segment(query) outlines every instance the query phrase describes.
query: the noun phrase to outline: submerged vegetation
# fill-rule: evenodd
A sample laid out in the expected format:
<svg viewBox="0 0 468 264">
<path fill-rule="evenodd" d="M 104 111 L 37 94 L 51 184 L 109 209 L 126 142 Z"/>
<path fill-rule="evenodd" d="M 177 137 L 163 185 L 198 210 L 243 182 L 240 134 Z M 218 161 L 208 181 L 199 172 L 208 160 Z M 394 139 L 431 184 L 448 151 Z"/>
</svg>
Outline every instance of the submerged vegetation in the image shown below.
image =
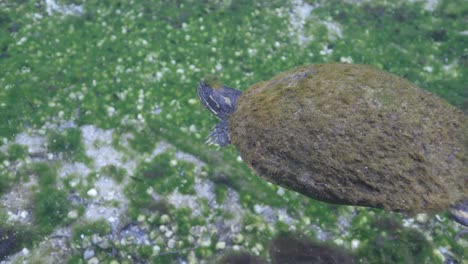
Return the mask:
<svg viewBox="0 0 468 264">
<path fill-rule="evenodd" d="M 35 260 L 51 263 L 67 259 L 71 263 L 127 263 L 142 262 L 171 263 L 182 260 L 195 263 L 232 251 L 244 252 L 253 259 L 272 260 L 267 245 L 279 232 L 293 230 L 315 239 L 339 246 L 353 253 L 359 261 L 431 262 L 442 263 L 446 250 L 459 260 L 468 257 L 466 236 L 456 241 L 452 239 L 460 228 L 449 220 L 446 214 L 408 216 L 371 209 L 332 205 L 318 202 L 268 183 L 251 172 L 244 164 L 233 147 L 217 150 L 203 143 L 216 121 L 199 105 L 195 87 L 203 76 L 214 74 L 226 85 L 244 90 L 251 84 L 268 79 L 285 70 L 304 64 L 338 62 L 369 64 L 403 77 L 459 107 L 466 105 L 468 75 L 465 18 L 468 10 L 463 0 L 415 1 L 322 1 L 318 0 L 290 1 L 141 1 L 61 0 L 57 1 L 0 1 L 0 189 L 0 259 L 31 263 Z M 393 230 L 375 223 L 384 215 L 396 224 Z"/>
</svg>

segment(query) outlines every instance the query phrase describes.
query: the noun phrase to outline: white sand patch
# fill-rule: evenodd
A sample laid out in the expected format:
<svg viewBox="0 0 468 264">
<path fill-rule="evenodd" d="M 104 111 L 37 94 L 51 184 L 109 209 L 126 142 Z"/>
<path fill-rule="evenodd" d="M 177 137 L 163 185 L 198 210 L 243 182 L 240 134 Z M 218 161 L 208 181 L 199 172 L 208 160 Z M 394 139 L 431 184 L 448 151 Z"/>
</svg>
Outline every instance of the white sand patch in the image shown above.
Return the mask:
<svg viewBox="0 0 468 264">
<path fill-rule="evenodd" d="M 94 185 L 95 186 L 89 190 L 94 190 L 92 195 L 88 197 L 91 203 L 87 206 L 84 218 L 91 221 L 95 221 L 100 219 L 104 219 L 108 221 L 114 231 L 121 226 L 126 220 L 124 216 L 128 206 L 128 201 L 123 192 L 124 185 L 117 183 L 112 179 L 107 177 L 102 177 L 97 179 Z M 110 203 L 115 202 L 117 203 Z"/>
<path fill-rule="evenodd" d="M 71 4 L 69 5 L 62 5 L 58 4 L 55 0 L 45 0 L 46 7 L 46 11 L 50 17 L 55 12 L 59 13 L 63 15 L 81 15 L 84 13 L 84 9 L 82 5 Z"/>
<path fill-rule="evenodd" d="M 302 0 L 292 0 L 292 10 L 289 17 L 290 21 L 290 26 L 291 24 L 290 31 L 293 36 L 297 37 L 298 43 L 301 45 L 305 45 L 313 41 L 313 36 L 306 35 L 305 30 L 305 26 L 311 14 L 312 10 L 318 6 L 313 6 L 307 3 Z"/>
<path fill-rule="evenodd" d="M 42 136 L 36 135 L 31 135 L 25 132 L 22 132 L 16 136 L 15 141 L 17 144 L 21 144 L 28 147 L 28 151 L 30 154 L 34 154 L 43 153 L 47 152 L 46 143 L 46 138 Z"/>
<path fill-rule="evenodd" d="M 175 157 L 180 160 L 186 161 L 194 164 L 197 172 L 199 171 L 201 167 L 205 165 L 205 163 L 194 156 L 190 154 L 179 151 L 178 150 L 175 154 Z"/>
<path fill-rule="evenodd" d="M 19 222 L 25 224 L 30 224 L 32 220 L 32 214 L 30 204 L 33 194 L 32 188 L 37 185 L 37 180 L 32 176 L 29 181 L 15 186 L 7 193 L 0 197 L 0 207 L 5 210 L 8 216 L 8 220 L 14 222 Z"/>
<path fill-rule="evenodd" d="M 83 177 L 86 177 L 91 171 L 85 164 L 78 162 L 74 163 L 64 163 L 57 174 L 61 177 L 65 177 L 69 175 L 75 175 Z"/>
<path fill-rule="evenodd" d="M 224 210 L 233 214 L 233 218 L 224 220 L 225 224 L 230 224 L 233 232 L 237 232 L 240 231 L 240 224 L 242 223 L 242 219 L 244 215 L 244 210 L 241 205 L 239 199 L 239 194 L 235 191 L 230 188 L 228 188 L 228 190 L 226 198 L 224 202 L 221 207 Z"/>
<path fill-rule="evenodd" d="M 104 219 L 110 224 L 113 230 L 116 230 L 122 227 L 126 220 L 123 216 L 124 216 L 123 212 L 125 211 L 120 208 L 112 207 L 103 205 L 96 203 L 91 203 L 86 209 L 84 216 L 84 218 L 90 221 L 95 221 Z"/>
<path fill-rule="evenodd" d="M 156 156 L 165 152 L 173 146 L 164 141 L 160 141 L 159 143 L 158 141 L 157 147 L 152 151 L 150 159 L 154 158 Z"/>
<path fill-rule="evenodd" d="M 187 207 L 191 209 L 194 216 L 198 216 L 202 214 L 201 212 L 201 208 L 199 204 L 198 199 L 203 198 L 207 199 L 210 206 L 214 208 L 220 206 L 216 204 L 216 198 L 214 190 L 214 185 L 211 181 L 197 178 L 195 180 L 194 188 L 196 192 L 196 195 L 186 195 L 182 194 L 177 190 L 168 195 L 167 198 L 168 202 L 175 206 L 176 208 Z"/>
<path fill-rule="evenodd" d="M 285 209 L 279 209 L 264 205 L 255 204 L 254 207 L 254 212 L 262 216 L 266 222 L 270 224 L 274 224 L 279 220 L 289 225 L 292 225 L 294 220 L 293 219 L 286 211 Z"/>
<path fill-rule="evenodd" d="M 100 195 L 100 198 L 105 201 L 118 201 L 122 203 L 127 203 L 127 200 L 124 194 L 122 185 L 117 183 L 112 179 L 105 177 L 101 178 L 100 178 L 96 181 L 94 186 L 97 191 L 98 195 Z"/>
<path fill-rule="evenodd" d="M 330 41 L 334 41 L 338 39 L 343 37 L 341 26 L 341 25 L 335 22 L 330 19 L 330 20 L 325 21 L 321 22 L 326 26 L 328 33 L 328 38 Z"/>
<path fill-rule="evenodd" d="M 98 170 L 103 167 L 110 165 L 112 165 L 123 168 L 132 176 L 136 168 L 137 162 L 133 159 L 125 159 L 124 155 L 120 152 L 113 148 L 111 144 L 112 140 L 113 130 L 105 130 L 88 125 L 81 127 L 82 137 L 83 142 L 85 146 L 86 155 L 94 160 L 94 167 Z"/>
<path fill-rule="evenodd" d="M 320 24 L 324 25 L 327 29 L 328 35 L 328 40 L 333 41 L 343 37 L 342 29 L 341 25 L 329 18 L 326 20 L 320 19 L 314 16 L 313 10 L 320 6 L 318 4 L 312 5 L 304 2 L 303 0 L 292 0 L 292 8 L 289 14 L 290 27 L 291 37 L 296 38 L 299 45 L 303 46 L 308 44 L 314 40 L 314 36 L 309 34 L 306 29 L 308 24 Z"/>
<path fill-rule="evenodd" d="M 196 178 L 195 184 L 194 188 L 196 192 L 198 197 L 204 198 L 208 200 L 210 204 L 210 205 L 214 203 L 215 203 L 216 198 L 215 193 L 215 188 L 214 183 L 208 180 L 201 180 L 200 178 Z"/>
<path fill-rule="evenodd" d="M 176 208 L 180 208 L 187 207 L 191 209 L 192 209 L 192 214 L 196 216 L 201 215 L 201 212 L 200 207 L 197 201 L 196 200 L 197 196 L 193 195 L 186 195 L 182 194 L 176 190 L 170 194 L 166 197 L 169 203 L 170 203 L 176 207 Z"/>
<path fill-rule="evenodd" d="M 424 9 L 427 11 L 434 11 L 437 7 L 439 3 L 439 1 L 437 0 L 409 0 L 409 2 L 414 3 L 420 2 L 424 3 Z"/>
</svg>

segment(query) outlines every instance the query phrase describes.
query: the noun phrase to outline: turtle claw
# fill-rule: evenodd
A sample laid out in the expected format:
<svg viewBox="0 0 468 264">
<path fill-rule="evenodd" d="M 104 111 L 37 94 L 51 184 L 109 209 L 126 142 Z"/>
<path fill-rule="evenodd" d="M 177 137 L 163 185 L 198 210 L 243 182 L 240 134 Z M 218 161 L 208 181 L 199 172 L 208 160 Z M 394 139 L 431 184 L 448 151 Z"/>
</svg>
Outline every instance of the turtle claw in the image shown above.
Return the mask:
<svg viewBox="0 0 468 264">
<path fill-rule="evenodd" d="M 212 132 L 208 135 L 208 139 L 205 142 L 206 144 L 211 145 L 215 144 L 219 146 L 219 148 L 222 147 L 226 146 L 230 144 L 230 140 L 228 132 L 227 122 L 226 120 L 222 120 L 215 126 Z"/>
<path fill-rule="evenodd" d="M 460 202 L 449 208 L 449 211 L 453 219 L 457 222 L 464 226 L 468 227 L 468 200 L 464 200 Z"/>
</svg>

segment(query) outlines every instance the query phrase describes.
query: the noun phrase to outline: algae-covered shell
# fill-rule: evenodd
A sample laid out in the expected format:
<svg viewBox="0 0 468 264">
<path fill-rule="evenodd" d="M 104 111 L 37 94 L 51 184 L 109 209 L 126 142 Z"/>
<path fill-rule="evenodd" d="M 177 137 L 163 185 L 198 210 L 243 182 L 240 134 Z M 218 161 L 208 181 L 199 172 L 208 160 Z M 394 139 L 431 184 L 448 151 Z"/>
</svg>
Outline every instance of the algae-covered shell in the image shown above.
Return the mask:
<svg viewBox="0 0 468 264">
<path fill-rule="evenodd" d="M 232 142 L 238 149 L 243 160 L 258 174 L 269 181 L 316 199 L 332 203 L 367 206 L 414 213 L 442 210 L 468 197 L 467 142 L 467 118 L 463 113 L 441 99 L 426 92 L 404 79 L 369 66 L 345 64 L 325 64 L 305 66 L 283 73 L 269 81 L 253 85 L 239 97 L 236 109 L 229 119 L 229 134 Z"/>
</svg>

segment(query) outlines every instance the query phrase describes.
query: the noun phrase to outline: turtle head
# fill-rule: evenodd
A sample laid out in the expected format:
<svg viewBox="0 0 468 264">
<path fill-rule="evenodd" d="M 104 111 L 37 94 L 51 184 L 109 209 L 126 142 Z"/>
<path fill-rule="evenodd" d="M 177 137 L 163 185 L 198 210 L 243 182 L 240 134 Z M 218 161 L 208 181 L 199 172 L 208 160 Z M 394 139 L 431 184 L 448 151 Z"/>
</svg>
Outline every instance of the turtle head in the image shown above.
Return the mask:
<svg viewBox="0 0 468 264">
<path fill-rule="evenodd" d="M 230 144 L 228 125 L 228 118 L 235 110 L 238 98 L 241 94 L 241 91 L 223 85 L 218 82 L 213 82 L 209 83 L 205 81 L 201 81 L 198 86 L 198 93 L 201 103 L 213 114 L 221 120 L 215 127 L 209 136 L 208 143 L 216 144 L 222 147 Z"/>
<path fill-rule="evenodd" d="M 217 117 L 222 120 L 225 120 L 230 114 L 234 112 L 237 102 L 237 100 L 241 93 L 241 91 L 222 85 L 219 85 L 218 87 L 210 85 L 210 84 L 203 81 L 199 83 L 198 89 L 198 93 L 201 103 L 211 112 Z"/>
</svg>

